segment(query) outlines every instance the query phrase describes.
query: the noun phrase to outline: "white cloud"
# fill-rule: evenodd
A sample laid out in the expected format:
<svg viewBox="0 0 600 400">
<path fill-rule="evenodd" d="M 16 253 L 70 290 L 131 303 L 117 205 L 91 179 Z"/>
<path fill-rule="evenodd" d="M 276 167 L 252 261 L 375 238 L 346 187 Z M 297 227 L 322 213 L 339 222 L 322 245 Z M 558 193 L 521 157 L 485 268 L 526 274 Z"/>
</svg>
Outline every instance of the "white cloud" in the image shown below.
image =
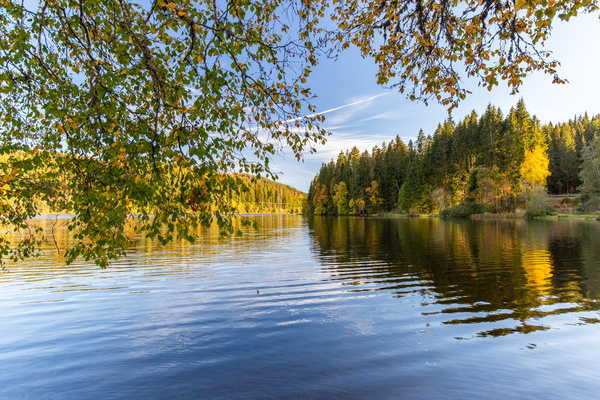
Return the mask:
<svg viewBox="0 0 600 400">
<path fill-rule="evenodd" d="M 348 150 L 355 146 L 362 152 L 366 150 L 370 151 L 375 146 L 379 146 L 385 141 L 390 141 L 389 137 L 382 135 L 362 135 L 355 132 L 334 132 L 325 145 L 321 145 L 317 147 L 317 153 L 304 155 L 307 160 L 318 160 L 323 162 L 327 162 L 332 159 L 336 159 L 340 152 Z"/>
</svg>

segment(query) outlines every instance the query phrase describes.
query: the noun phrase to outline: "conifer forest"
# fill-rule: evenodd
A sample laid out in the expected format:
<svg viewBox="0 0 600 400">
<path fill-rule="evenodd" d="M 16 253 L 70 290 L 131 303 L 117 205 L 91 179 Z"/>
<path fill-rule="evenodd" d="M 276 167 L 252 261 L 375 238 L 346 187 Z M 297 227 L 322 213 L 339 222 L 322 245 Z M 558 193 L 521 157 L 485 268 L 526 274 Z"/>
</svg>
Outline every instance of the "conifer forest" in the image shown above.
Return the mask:
<svg viewBox="0 0 600 400">
<path fill-rule="evenodd" d="M 323 165 L 311 184 L 308 199 L 310 212 L 317 214 L 372 214 L 384 212 L 422 213 L 443 212 L 458 207 L 466 207 L 472 212 L 506 213 L 529 207 L 547 194 L 569 194 L 580 193 L 580 211 L 596 211 L 600 203 L 600 177 L 597 171 L 600 158 L 600 115 L 591 117 L 586 114 L 562 123 L 544 125 L 527 111 L 525 102 L 522 98 L 506 115 L 498 108 L 490 104 L 480 116 L 474 111 L 457 123 L 450 118 L 439 124 L 433 135 L 420 131 L 415 142 L 404 143 L 399 137 L 363 153 L 355 147 L 339 154 L 337 159 Z"/>
</svg>

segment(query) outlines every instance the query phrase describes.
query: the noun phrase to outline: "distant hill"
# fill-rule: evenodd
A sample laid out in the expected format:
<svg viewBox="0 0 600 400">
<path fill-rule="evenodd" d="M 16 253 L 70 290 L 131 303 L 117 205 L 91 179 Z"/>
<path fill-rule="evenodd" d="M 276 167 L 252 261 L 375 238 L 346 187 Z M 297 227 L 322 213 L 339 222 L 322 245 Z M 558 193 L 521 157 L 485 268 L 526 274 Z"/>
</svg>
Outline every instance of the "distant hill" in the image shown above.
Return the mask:
<svg viewBox="0 0 600 400">
<path fill-rule="evenodd" d="M 245 174 L 235 174 L 245 188 L 240 195 L 231 195 L 232 205 L 236 206 L 239 213 L 301 213 L 307 198 L 307 194 L 287 185 L 264 178 L 259 179 L 251 175 Z"/>
<path fill-rule="evenodd" d="M 292 187 L 269 179 L 256 177 L 248 174 L 230 174 L 233 180 L 229 180 L 231 186 L 223 193 L 226 201 L 241 214 L 266 213 L 298 213 L 302 211 L 308 195 Z M 57 214 L 70 213 L 68 209 L 62 207 L 70 201 L 72 194 L 68 177 L 61 175 L 59 170 L 56 171 L 56 180 L 50 185 L 35 174 L 42 169 L 37 169 L 30 173 L 29 180 L 40 185 L 44 184 L 50 188 L 45 196 L 35 197 L 34 201 L 36 214 Z M 6 177 L 10 177 L 9 158 L 13 157 L 26 159 L 26 155 L 19 153 L 0 154 L 0 209 L 3 213 L 23 206 L 18 190 L 5 183 Z M 132 205 L 127 211 L 134 214 L 139 211 Z M 200 187 L 195 189 L 202 195 L 203 189 Z M 54 200 L 58 197 L 62 198 L 62 202 Z M 48 157 L 51 158 L 53 153 L 49 153 Z"/>
</svg>

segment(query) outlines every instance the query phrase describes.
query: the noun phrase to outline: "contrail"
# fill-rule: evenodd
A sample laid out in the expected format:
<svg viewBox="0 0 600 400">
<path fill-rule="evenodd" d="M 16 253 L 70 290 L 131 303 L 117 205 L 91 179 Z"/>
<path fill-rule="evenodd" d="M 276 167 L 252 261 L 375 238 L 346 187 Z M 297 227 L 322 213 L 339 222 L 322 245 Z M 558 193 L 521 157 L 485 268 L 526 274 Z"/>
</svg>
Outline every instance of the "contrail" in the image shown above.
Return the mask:
<svg viewBox="0 0 600 400">
<path fill-rule="evenodd" d="M 393 92 L 389 92 L 380 94 L 366 98 L 347 104 L 333 108 L 323 111 L 318 112 L 308 115 L 288 120 L 292 122 L 304 118 L 310 118 L 319 115 L 321 115 L 336 111 L 353 106 L 368 101 L 387 95 L 391 94 Z"/>
<path fill-rule="evenodd" d="M 387 93 L 380 94 L 363 99 L 344 105 L 327 110 L 310 115 L 308 116 L 310 117 L 314 116 L 328 113 L 356 105 L 362 103 L 366 101 L 369 101 L 379 97 L 391 94 L 391 92 L 387 92 Z"/>
</svg>

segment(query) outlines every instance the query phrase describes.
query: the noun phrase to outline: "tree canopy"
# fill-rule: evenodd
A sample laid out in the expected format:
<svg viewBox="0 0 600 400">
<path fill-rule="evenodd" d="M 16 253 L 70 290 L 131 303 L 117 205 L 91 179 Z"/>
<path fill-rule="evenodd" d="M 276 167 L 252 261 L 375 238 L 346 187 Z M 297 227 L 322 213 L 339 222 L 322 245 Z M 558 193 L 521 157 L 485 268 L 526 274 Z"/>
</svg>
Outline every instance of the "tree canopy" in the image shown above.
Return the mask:
<svg viewBox="0 0 600 400">
<path fill-rule="evenodd" d="M 5 0 L 0 4 L 0 182 L 0 223 L 6 228 L 23 231 L 21 242 L 13 245 L 0 236 L 0 256 L 18 259 L 35 254 L 38 235 L 28 232 L 27 220 L 39 213 L 40 201 L 75 216 L 69 223 L 75 240 L 66 253 L 67 263 L 82 255 L 102 266 L 125 252 L 131 240 L 125 228 L 135 213 L 134 231 L 166 243 L 175 239 L 194 240 L 197 225 L 210 225 L 215 218 L 224 234 L 234 233 L 233 208 L 224 194 L 243 190 L 233 172 L 275 177 L 268 160 L 286 145 L 298 159 L 324 141 L 327 133 L 318 126 L 323 119 L 310 104 L 313 95 L 305 83 L 321 52 L 333 53 L 354 44 L 379 64 L 379 81 L 409 92 L 410 98 L 435 99 L 451 107 L 467 94 L 460 81 L 466 76 L 477 76 L 489 89 L 503 79 L 516 90 L 527 73 L 538 69 L 554 75 L 557 65 L 541 47 L 555 20 L 598 9 L 595 1 L 405 1 L 327 1 L 239 0 L 219 1 L 43 0 L 36 2 Z"/>
<path fill-rule="evenodd" d="M 516 92 L 527 75 L 532 71 L 539 70 L 552 75 L 555 83 L 566 82 L 557 73 L 558 61 L 551 58 L 552 53 L 543 47 L 556 19 L 567 20 L 581 12 L 597 10 L 597 2 L 592 0 L 515 0 L 511 1 L 481 0 L 350 0 L 334 2 L 336 8 L 332 18 L 338 22 L 338 30 L 333 34 L 343 48 L 353 45 L 358 46 L 364 55 L 373 58 L 379 66 L 378 81 L 382 84 L 389 84 L 403 92 L 407 89 L 410 99 L 435 100 L 452 108 L 470 92 L 462 83 L 465 76 L 476 77 L 482 85 L 490 90 L 502 80 Z"/>
</svg>

